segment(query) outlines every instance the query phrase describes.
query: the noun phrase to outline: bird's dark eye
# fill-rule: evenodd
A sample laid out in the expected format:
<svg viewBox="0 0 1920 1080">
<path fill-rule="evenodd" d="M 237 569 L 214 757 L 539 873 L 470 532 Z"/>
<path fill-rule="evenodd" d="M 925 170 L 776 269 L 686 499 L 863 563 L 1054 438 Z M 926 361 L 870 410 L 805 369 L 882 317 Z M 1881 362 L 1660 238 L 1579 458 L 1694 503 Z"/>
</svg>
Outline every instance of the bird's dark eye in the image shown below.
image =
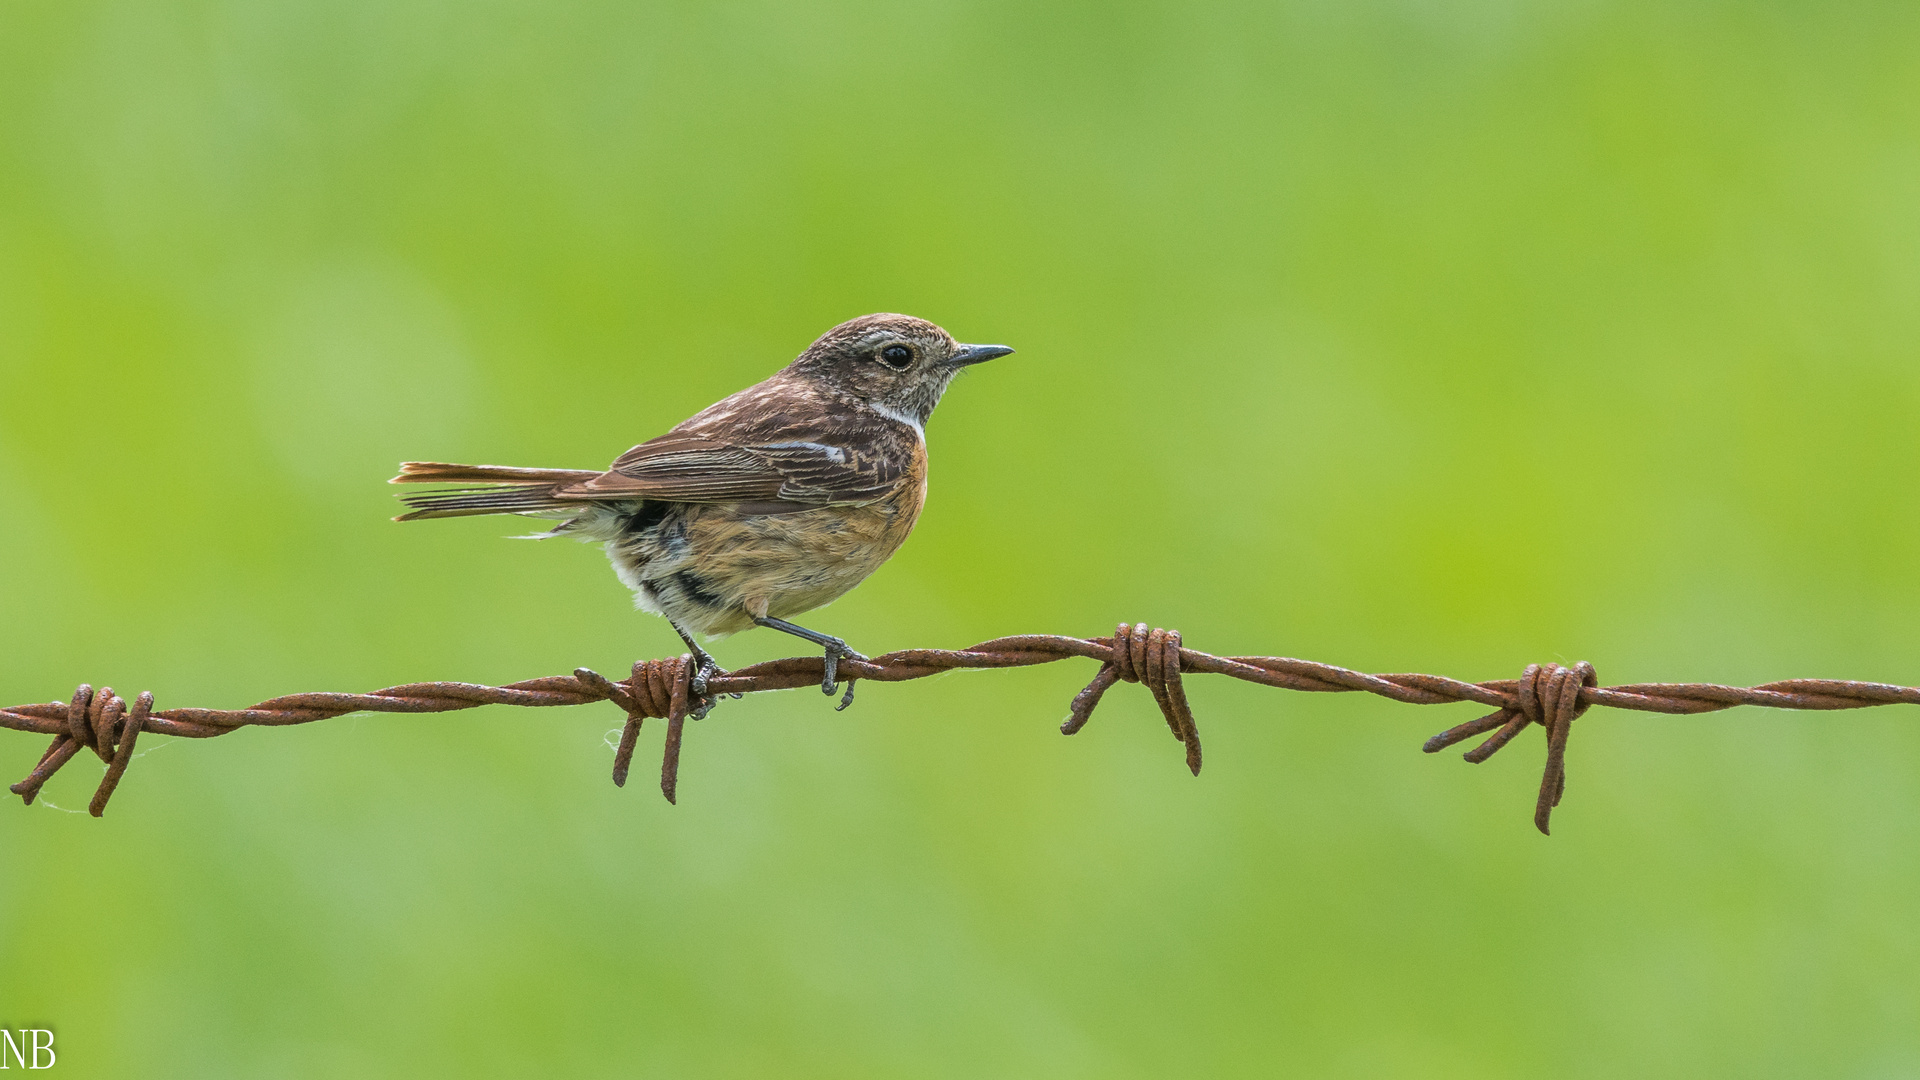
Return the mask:
<svg viewBox="0 0 1920 1080">
<path fill-rule="evenodd" d="M 911 364 L 913 359 L 913 352 L 908 346 L 896 344 L 885 347 L 879 354 L 880 361 L 897 370 L 903 370 Z"/>
</svg>

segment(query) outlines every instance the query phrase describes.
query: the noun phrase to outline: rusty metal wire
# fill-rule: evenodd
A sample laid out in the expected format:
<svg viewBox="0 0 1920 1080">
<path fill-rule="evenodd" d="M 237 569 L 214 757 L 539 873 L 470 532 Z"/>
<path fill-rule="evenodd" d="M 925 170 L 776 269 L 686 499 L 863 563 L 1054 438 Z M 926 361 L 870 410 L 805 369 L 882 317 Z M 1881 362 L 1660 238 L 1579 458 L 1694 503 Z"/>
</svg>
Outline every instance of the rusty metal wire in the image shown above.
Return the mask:
<svg viewBox="0 0 1920 1080">
<path fill-rule="evenodd" d="M 1151 692 L 1193 775 L 1202 763 L 1200 735 L 1182 683 L 1185 673 L 1219 674 L 1262 685 L 1307 692 L 1364 692 L 1415 705 L 1475 701 L 1495 711 L 1431 737 L 1423 748 L 1430 754 L 1489 731 L 1493 734 L 1463 756 L 1471 763 L 1484 762 L 1530 725 L 1545 729 L 1547 753 L 1533 820 L 1543 834 L 1566 788 L 1565 756 L 1572 723 L 1593 706 L 1672 714 L 1705 713 L 1747 704 L 1796 710 L 1831 710 L 1920 703 L 1920 687 L 1834 680 L 1789 680 L 1745 688 L 1708 684 L 1636 684 L 1602 688 L 1590 663 L 1530 665 L 1519 679 L 1474 683 L 1425 674 L 1367 674 L 1327 664 L 1277 657 L 1217 656 L 1182 647 L 1179 632 L 1122 623 L 1111 637 L 1087 639 L 1048 635 L 1000 637 L 962 650 L 909 649 L 839 664 L 842 679 L 893 682 L 922 678 L 956 669 L 1022 667 L 1081 657 L 1101 662 L 1097 675 L 1073 700 L 1062 733 L 1072 735 L 1084 729 L 1101 698 L 1117 681 L 1142 683 Z M 536 707 L 612 701 L 627 714 L 613 769 L 613 782 L 624 787 L 644 719 L 666 719 L 660 790 L 674 802 L 685 721 L 704 715 L 722 696 L 820 685 L 824 669 L 821 657 L 795 657 L 758 664 L 712 677 L 704 697 L 692 693 L 692 662 L 685 656 L 636 663 L 628 680 L 615 682 L 589 669 L 497 687 L 454 682 L 414 683 L 362 694 L 306 693 L 273 698 L 242 710 L 182 709 L 155 710 L 151 693 L 140 693 L 131 707 L 110 688 L 81 685 L 69 701 L 0 708 L 0 727 L 52 736 L 52 743 L 29 775 L 9 789 L 29 804 L 52 775 L 85 748 L 108 764 L 89 811 L 99 817 L 130 763 L 135 742 L 143 732 L 206 739 L 245 727 L 296 725 L 357 712 L 431 713 L 497 704 Z"/>
</svg>

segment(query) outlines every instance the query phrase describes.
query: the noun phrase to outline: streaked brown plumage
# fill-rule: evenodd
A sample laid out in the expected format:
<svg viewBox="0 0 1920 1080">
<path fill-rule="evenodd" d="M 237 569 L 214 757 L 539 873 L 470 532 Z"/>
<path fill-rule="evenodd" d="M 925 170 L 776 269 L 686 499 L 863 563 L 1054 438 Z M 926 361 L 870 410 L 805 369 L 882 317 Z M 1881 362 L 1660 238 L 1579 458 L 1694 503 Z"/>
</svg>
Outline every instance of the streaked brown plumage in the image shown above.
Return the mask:
<svg viewBox="0 0 1920 1080">
<path fill-rule="evenodd" d="M 604 472 L 407 462 L 393 482 L 460 485 L 451 490 L 402 497 L 412 510 L 396 520 L 502 513 L 565 518 L 545 536 L 566 535 L 603 543 L 621 580 L 635 592 L 638 607 L 666 616 L 703 664 L 700 682 L 715 668 L 691 635 L 724 636 L 759 624 L 797 634 L 825 647 L 828 661 L 824 688 L 832 692 L 836 659 L 856 655 L 841 641 L 784 621 L 836 599 L 870 575 L 907 539 L 924 504 L 928 469 L 923 427 L 950 381 L 963 367 L 1012 352 L 1004 346 L 963 346 L 933 323 L 903 315 L 879 314 L 852 320 L 828 331 L 779 374 L 712 405 L 658 438 L 633 447 Z"/>
</svg>

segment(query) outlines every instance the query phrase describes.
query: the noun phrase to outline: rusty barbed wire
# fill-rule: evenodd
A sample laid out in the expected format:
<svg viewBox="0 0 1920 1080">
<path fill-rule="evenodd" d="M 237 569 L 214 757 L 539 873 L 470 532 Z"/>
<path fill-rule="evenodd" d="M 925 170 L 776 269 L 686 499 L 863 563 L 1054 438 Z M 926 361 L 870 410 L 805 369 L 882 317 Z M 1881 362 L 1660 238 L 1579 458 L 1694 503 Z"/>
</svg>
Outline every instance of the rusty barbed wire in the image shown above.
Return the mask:
<svg viewBox="0 0 1920 1080">
<path fill-rule="evenodd" d="M 1179 632 L 1121 623 L 1111 637 L 1085 639 L 1047 634 L 1001 637 L 961 650 L 912 649 L 838 663 L 842 681 L 899 682 L 954 670 L 1032 666 L 1078 657 L 1102 662 L 1092 681 L 1074 697 L 1061 731 L 1070 736 L 1084 729 L 1104 694 L 1117 682 L 1143 683 L 1151 693 L 1196 777 L 1202 766 L 1201 738 L 1182 683 L 1185 673 L 1219 674 L 1251 683 L 1304 692 L 1363 692 L 1410 704 L 1477 702 L 1495 711 L 1428 738 L 1422 749 L 1431 754 L 1480 734 L 1493 733 L 1463 757 L 1472 764 L 1486 761 L 1530 725 L 1545 729 L 1547 752 L 1533 822 L 1543 834 L 1566 789 L 1565 756 L 1572 724 L 1594 706 L 1670 714 L 1705 713 L 1745 705 L 1801 710 L 1835 710 L 1920 702 L 1920 688 L 1881 683 L 1808 679 L 1780 681 L 1746 688 L 1700 683 L 1600 686 L 1592 664 L 1531 664 L 1518 679 L 1474 683 L 1426 674 L 1368 674 L 1322 663 L 1279 657 L 1217 656 L 1184 647 Z M 703 695 L 694 693 L 689 656 L 637 662 L 628 679 L 615 682 L 589 669 L 497 687 L 457 682 L 413 683 L 365 693 L 302 693 L 273 698 L 245 709 L 153 709 L 153 695 L 143 691 L 130 706 L 109 687 L 80 686 L 69 701 L 0 708 L 0 727 L 54 736 L 30 775 L 9 789 L 30 805 L 44 784 L 84 748 L 108 764 L 88 811 L 100 817 L 130 763 L 135 742 L 144 733 L 209 739 L 249 726 L 289 726 L 360 712 L 423 713 L 454 711 L 493 704 L 544 708 L 611 701 L 628 714 L 616 754 L 612 780 L 624 787 L 644 719 L 666 719 L 661 775 L 661 793 L 674 803 L 685 721 L 702 717 L 724 696 L 820 685 L 824 669 L 821 657 L 795 657 L 761 663 L 712 677 Z"/>
</svg>

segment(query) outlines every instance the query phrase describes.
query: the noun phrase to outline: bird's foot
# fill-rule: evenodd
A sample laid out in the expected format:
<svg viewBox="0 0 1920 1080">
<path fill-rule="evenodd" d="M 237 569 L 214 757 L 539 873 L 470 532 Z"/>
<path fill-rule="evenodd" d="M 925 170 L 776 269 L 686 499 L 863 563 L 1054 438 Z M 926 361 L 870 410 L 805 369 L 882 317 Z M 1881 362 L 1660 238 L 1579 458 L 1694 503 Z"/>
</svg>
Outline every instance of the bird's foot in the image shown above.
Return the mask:
<svg viewBox="0 0 1920 1080">
<path fill-rule="evenodd" d="M 702 653 L 694 656 L 697 667 L 690 681 L 690 690 L 692 695 L 706 697 L 710 679 L 724 672 L 709 655 Z"/>
<path fill-rule="evenodd" d="M 831 638 L 821 643 L 824 647 L 824 665 L 822 687 L 823 694 L 832 696 L 838 688 L 838 664 L 841 659 L 865 661 L 867 657 L 851 649 L 844 641 L 837 638 Z M 854 698 L 855 682 L 848 680 L 842 699 L 836 707 L 837 712 L 850 706 Z"/>
<path fill-rule="evenodd" d="M 853 650 L 842 640 L 781 619 L 757 614 L 753 619 L 756 624 L 798 637 L 822 647 L 824 654 L 822 689 L 824 694 L 831 696 L 838 687 L 838 665 L 841 660 L 867 661 L 867 657 Z M 854 688 L 853 680 L 849 680 L 843 697 L 836 709 L 843 710 L 852 703 Z"/>
<path fill-rule="evenodd" d="M 695 720 L 703 719 L 717 703 L 718 697 L 708 692 L 709 680 L 724 673 L 711 656 L 702 651 L 694 654 L 697 667 L 689 682 L 690 707 L 688 715 Z M 741 695 L 734 694 L 735 699 Z"/>
</svg>

